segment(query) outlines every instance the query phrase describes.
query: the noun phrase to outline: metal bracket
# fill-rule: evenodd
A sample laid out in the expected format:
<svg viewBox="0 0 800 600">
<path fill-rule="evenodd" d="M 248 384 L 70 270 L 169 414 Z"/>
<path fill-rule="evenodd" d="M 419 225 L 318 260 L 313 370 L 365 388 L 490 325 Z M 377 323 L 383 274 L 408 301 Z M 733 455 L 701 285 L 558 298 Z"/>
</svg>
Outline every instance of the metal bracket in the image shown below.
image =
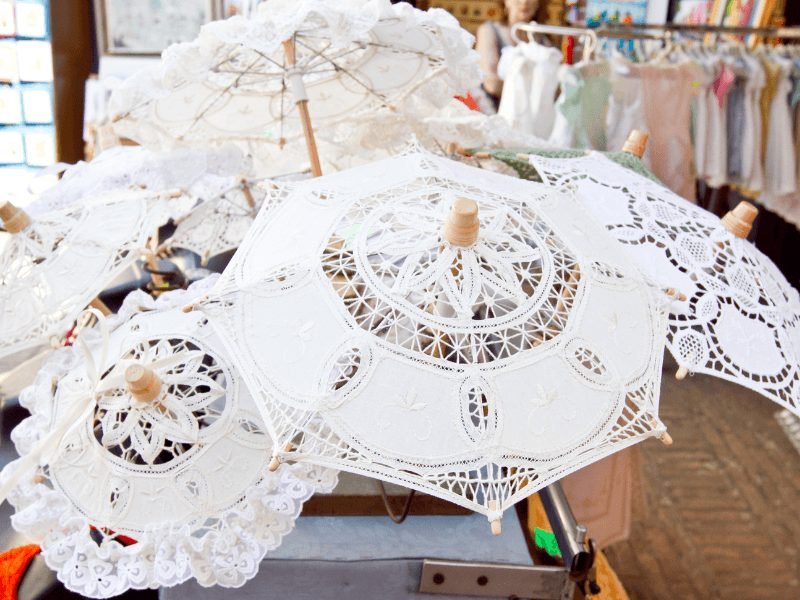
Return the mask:
<svg viewBox="0 0 800 600">
<path fill-rule="evenodd" d="M 541 566 L 509 565 L 482 563 L 470 563 L 434 560 L 424 560 L 419 589 L 420 593 L 491 598 L 504 598 L 515 597 L 536 600 L 562 600 L 572 598 L 574 593 L 575 585 L 569 578 L 567 571 L 563 567 Z"/>
</svg>

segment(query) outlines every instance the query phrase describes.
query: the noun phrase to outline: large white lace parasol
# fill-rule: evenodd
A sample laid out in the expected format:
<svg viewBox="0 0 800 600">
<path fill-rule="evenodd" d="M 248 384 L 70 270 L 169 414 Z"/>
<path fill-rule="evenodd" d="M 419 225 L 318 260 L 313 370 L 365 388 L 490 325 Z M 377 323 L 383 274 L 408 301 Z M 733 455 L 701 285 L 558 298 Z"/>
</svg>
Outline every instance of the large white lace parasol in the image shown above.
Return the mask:
<svg viewBox="0 0 800 600">
<path fill-rule="evenodd" d="M 308 461 L 349 470 L 416 488 L 481 512 L 495 523 L 509 506 L 573 470 L 651 436 L 663 436 L 665 429 L 656 416 L 667 314 L 661 296 L 644 283 L 615 241 L 564 197 L 548 188 L 421 153 L 415 153 L 288 187 L 288 197 L 273 213 L 261 215 L 208 299 L 197 305 L 220 331 L 266 415 L 277 445 L 276 459 Z M 475 201 L 480 211 L 479 231 L 470 208 Z"/>
<path fill-rule="evenodd" d="M 159 69 L 135 76 L 117 89 L 112 100 L 116 132 L 144 144 L 159 147 L 182 144 L 234 141 L 251 153 L 256 149 L 261 154 L 269 144 L 279 156 L 281 148 L 305 135 L 313 172 L 318 175 L 320 167 L 309 116 L 329 140 L 336 137 L 335 126 L 369 117 L 380 111 L 414 111 L 418 118 L 434 107 L 445 105 L 455 94 L 461 93 L 478 79 L 476 55 L 471 48 L 473 37 L 462 29 L 454 17 L 439 9 L 422 12 L 405 3 L 393 5 L 387 0 L 271 0 L 261 5 L 258 14 L 251 19 L 236 17 L 207 25 L 194 42 L 172 46 L 165 51 Z"/>
<path fill-rule="evenodd" d="M 681 378 L 687 371 L 711 374 L 751 388 L 800 415 L 800 296 L 770 260 L 751 244 L 728 230 L 726 225 L 746 236 L 749 227 L 738 218 L 753 221 L 755 209 L 744 205 L 721 221 L 718 217 L 694 205 L 654 182 L 620 166 L 596 152 L 580 158 L 552 159 L 531 155 L 529 161 L 545 182 L 554 187 L 573 186 L 583 206 L 622 244 L 629 255 L 650 278 L 664 286 L 675 288 L 688 297 L 689 301 L 674 305 L 669 321 L 669 348 L 681 367 Z"/>
<path fill-rule="evenodd" d="M 272 443 L 257 406 L 206 319 L 199 312 L 187 314 L 173 307 L 192 299 L 202 287 L 189 292 L 166 294 L 156 301 L 140 291 L 129 296 L 118 316 L 109 318 L 111 333 L 85 347 L 60 350 L 45 364 L 34 385 L 22 392 L 20 402 L 33 413 L 11 434 L 22 458 L 10 464 L 1 475 L 6 487 L 11 477 L 19 482 L 9 498 L 16 507 L 12 525 L 40 545 L 46 561 L 68 589 L 93 598 L 113 597 L 127 590 L 174 585 L 193 577 L 204 585 L 240 586 L 255 575 L 266 552 L 277 547 L 292 528 L 304 502 L 317 490 L 332 490 L 336 472 L 309 465 L 285 466 L 272 474 L 267 469 Z"/>
<path fill-rule="evenodd" d="M 65 335 L 81 311 L 94 300 L 99 293 L 145 253 L 148 239 L 168 219 L 168 206 L 173 200 L 159 194 L 139 191 L 117 191 L 62 210 L 56 210 L 32 217 L 9 203 L 0 205 L 0 216 L 7 232 L 0 233 L 0 330 L 3 334 L 0 344 L 0 359 L 50 344 L 51 339 L 58 340 Z"/>
</svg>

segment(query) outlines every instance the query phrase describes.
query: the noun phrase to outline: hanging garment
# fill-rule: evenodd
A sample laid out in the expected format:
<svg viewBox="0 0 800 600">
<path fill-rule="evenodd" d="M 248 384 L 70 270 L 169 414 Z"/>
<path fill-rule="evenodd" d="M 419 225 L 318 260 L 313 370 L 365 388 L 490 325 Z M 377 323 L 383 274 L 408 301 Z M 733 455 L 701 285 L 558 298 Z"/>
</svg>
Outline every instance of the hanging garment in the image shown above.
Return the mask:
<svg viewBox="0 0 800 600">
<path fill-rule="evenodd" d="M 727 96 L 735 80 L 735 76 L 732 70 L 725 62 L 718 59 L 713 59 L 716 71 L 716 77 L 711 87 L 712 94 L 707 96 L 708 128 L 706 142 L 705 162 L 704 171 L 706 183 L 712 187 L 721 187 L 727 183 L 727 159 L 728 155 L 727 118 Z"/>
<path fill-rule="evenodd" d="M 775 86 L 768 112 L 768 122 L 765 136 L 765 159 L 764 163 L 765 175 L 765 192 L 777 195 L 791 194 L 797 190 L 797 157 L 793 132 L 793 112 L 790 102 L 790 95 L 792 91 L 791 72 L 792 67 L 791 62 L 775 59 Z"/>
<path fill-rule="evenodd" d="M 764 179 L 763 163 L 761 151 L 764 132 L 760 104 L 762 93 L 766 85 L 766 73 L 758 58 L 745 54 L 742 58 L 748 73 L 745 88 L 744 115 L 744 127 L 741 150 L 742 156 L 742 185 L 745 191 L 755 195 L 763 189 Z M 740 122 L 734 127 L 743 127 Z"/>
<path fill-rule="evenodd" d="M 607 150 L 621 150 L 631 130 L 636 129 L 646 129 L 644 106 L 644 92 L 641 79 L 632 63 L 620 56 L 614 56 L 610 62 L 610 82 L 611 90 L 606 121 Z"/>
<path fill-rule="evenodd" d="M 738 184 L 742 183 L 743 147 L 744 130 L 747 126 L 745 122 L 746 116 L 746 90 L 748 78 L 748 71 L 742 59 L 728 59 L 727 65 L 734 74 L 734 80 L 730 87 L 727 96 L 726 128 L 727 134 L 727 183 Z"/>
<path fill-rule="evenodd" d="M 607 61 L 598 61 L 561 66 L 558 75 L 561 88 L 561 93 L 556 104 L 556 117 L 550 141 L 557 147 L 570 148 L 585 148 L 599 150 L 605 150 L 607 146 L 605 126 L 611 88 L 609 77 L 609 65 Z"/>
<path fill-rule="evenodd" d="M 716 100 L 713 85 L 717 75 L 717 65 L 711 61 L 701 62 L 698 72 L 699 77 L 699 89 L 693 100 L 692 115 L 692 127 L 695 165 L 697 178 L 706 180 L 708 163 L 707 154 L 710 144 L 709 139 L 710 119 L 709 108 Z"/>
<path fill-rule="evenodd" d="M 781 76 L 781 66 L 766 57 L 762 56 L 760 59 L 760 63 L 764 71 L 765 79 L 765 84 L 762 90 L 759 105 L 760 110 L 763 134 L 761 140 L 761 155 L 762 161 L 765 160 L 767 147 L 767 137 L 766 133 L 769 129 L 770 115 L 773 101 L 778 91 L 779 80 Z"/>
<path fill-rule="evenodd" d="M 612 73 L 611 78 L 612 92 L 607 122 L 609 147 L 621 148 L 631 129 L 641 129 L 649 132 L 650 138 L 644 159 L 655 175 L 668 187 L 685 198 L 694 201 L 696 193 L 696 182 L 691 135 L 691 103 L 701 77 L 696 63 L 687 61 L 677 64 L 650 64 L 636 65 L 616 56 L 612 62 Z"/>
<path fill-rule="evenodd" d="M 546 139 L 551 135 L 555 119 L 555 99 L 558 87 L 558 71 L 561 61 L 561 53 L 555 49 L 531 42 L 504 49 L 498 68 L 499 76 L 504 79 L 503 92 L 498 112 L 512 127 L 522 132 Z"/>
</svg>

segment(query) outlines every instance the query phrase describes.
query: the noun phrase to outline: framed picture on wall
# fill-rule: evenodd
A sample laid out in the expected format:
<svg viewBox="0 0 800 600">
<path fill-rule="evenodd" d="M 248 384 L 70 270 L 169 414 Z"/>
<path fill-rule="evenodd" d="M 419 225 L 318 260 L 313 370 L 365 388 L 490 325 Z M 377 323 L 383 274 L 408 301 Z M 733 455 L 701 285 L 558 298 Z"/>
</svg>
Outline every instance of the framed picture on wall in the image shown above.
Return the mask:
<svg viewBox="0 0 800 600">
<path fill-rule="evenodd" d="M 94 0 L 97 26 L 97 36 L 100 53 L 104 55 L 158 55 L 168 46 L 174 43 L 189 41 L 195 38 L 203 25 L 222 16 L 222 4 L 219 0 L 116 0 Z"/>
</svg>

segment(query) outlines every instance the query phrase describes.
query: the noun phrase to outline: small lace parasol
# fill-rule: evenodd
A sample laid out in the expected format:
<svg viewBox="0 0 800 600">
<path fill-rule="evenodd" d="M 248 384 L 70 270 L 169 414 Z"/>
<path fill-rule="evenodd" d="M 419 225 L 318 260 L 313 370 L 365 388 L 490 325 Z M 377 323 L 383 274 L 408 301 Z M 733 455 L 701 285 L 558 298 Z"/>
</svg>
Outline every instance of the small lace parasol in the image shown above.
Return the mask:
<svg viewBox="0 0 800 600">
<path fill-rule="evenodd" d="M 32 386 L 21 393 L 21 403 L 33 413 L 11 435 L 22 457 L 3 470 L 2 481 L 16 510 L 12 525 L 40 545 L 46 561 L 68 589 L 93 598 L 113 597 L 127 590 L 174 585 L 194 577 L 203 585 L 240 586 L 256 574 L 261 560 L 291 530 L 305 500 L 317 490 L 331 490 L 336 479 L 333 471 L 309 465 L 286 466 L 273 473 L 267 470 L 272 442 L 257 406 L 210 325 L 200 312 L 186 314 L 173 307 L 192 299 L 208 282 L 202 281 L 189 291 L 164 294 L 156 301 L 140 291 L 129 296 L 119 314 L 101 322 L 101 335 L 87 330 L 80 339 L 95 333 L 92 341 L 58 351 L 46 364 Z"/>
<path fill-rule="evenodd" d="M 652 436 L 668 438 L 657 414 L 661 366 L 666 329 L 666 298 L 643 281 L 614 240 L 565 197 L 545 187 L 421 153 L 411 154 L 287 187 L 287 200 L 271 214 L 261 214 L 215 289 L 197 306 L 219 330 L 265 413 L 277 447 L 273 468 L 282 460 L 306 461 L 348 470 L 415 488 L 484 513 L 497 526 L 503 511 L 530 494 L 582 466 Z"/>
<path fill-rule="evenodd" d="M 229 144 L 214 148 L 185 148 L 162 152 L 156 152 L 140 147 L 122 146 L 109 149 L 88 162 L 82 162 L 66 167 L 62 177 L 55 185 L 45 191 L 33 202 L 24 208 L 33 217 L 55 210 L 61 210 L 81 205 L 107 194 L 123 190 L 146 190 L 157 193 L 183 191 L 184 195 L 170 203 L 169 217 L 178 218 L 184 215 L 191 209 L 198 198 L 210 197 L 226 188 L 231 177 L 242 177 L 250 174 L 252 164 L 235 145 Z"/>
<path fill-rule="evenodd" d="M 168 220 L 169 204 L 174 201 L 171 196 L 145 191 L 117 190 L 66 208 L 31 216 L 10 203 L 0 204 L 0 219 L 6 231 L 0 233 L 0 330 L 3 334 L 0 344 L 0 359 L 14 355 L 20 356 L 35 349 L 59 343 L 83 309 L 93 302 L 99 294 L 130 266 L 145 255 L 148 241 L 155 231 Z"/>
<path fill-rule="evenodd" d="M 750 388 L 800 415 L 800 296 L 772 262 L 746 239 L 758 211 L 753 205 L 743 202 L 722 219 L 694 205 L 655 182 L 631 171 L 596 153 L 577 158 L 553 159 L 530 155 L 530 163 L 546 183 L 557 188 L 572 187 L 584 208 L 605 227 L 646 275 L 663 286 L 679 290 L 689 301 L 674 304 L 670 315 L 668 346 L 680 366 L 678 377 L 683 378 L 689 372 L 711 374 Z"/>
<path fill-rule="evenodd" d="M 244 178 L 228 179 L 229 187 L 218 194 L 203 201 L 184 217 L 177 220 L 177 226 L 174 232 L 159 248 L 159 253 L 167 253 L 177 249 L 186 249 L 200 256 L 202 265 L 206 265 L 210 258 L 238 248 L 254 221 L 260 209 L 271 210 L 283 200 L 279 193 L 271 193 L 273 188 L 269 182 L 258 183 Z"/>
<path fill-rule="evenodd" d="M 321 169 L 312 121 L 332 139 L 336 125 L 371 117 L 377 112 L 415 110 L 418 116 L 447 102 L 478 79 L 476 55 L 472 49 L 473 37 L 461 29 L 455 18 L 441 10 L 420 11 L 405 3 L 393 4 L 386 0 L 271 0 L 261 5 L 253 19 L 237 17 L 207 25 L 194 42 L 172 46 L 165 51 L 159 69 L 135 76 L 117 89 L 111 103 L 117 133 L 155 147 L 234 141 L 251 153 L 260 152 L 269 144 L 278 156 L 285 145 L 305 136 L 312 173 L 319 176 Z"/>
</svg>

